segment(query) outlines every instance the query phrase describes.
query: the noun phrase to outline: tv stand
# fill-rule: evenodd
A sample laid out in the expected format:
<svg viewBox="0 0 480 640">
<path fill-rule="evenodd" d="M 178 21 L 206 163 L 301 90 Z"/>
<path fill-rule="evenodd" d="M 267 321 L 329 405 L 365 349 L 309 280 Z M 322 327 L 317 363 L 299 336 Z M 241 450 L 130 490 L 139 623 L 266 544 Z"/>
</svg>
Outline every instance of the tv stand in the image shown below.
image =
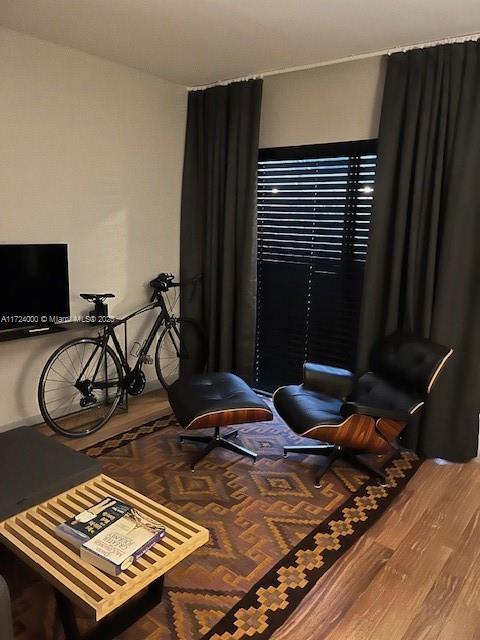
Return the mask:
<svg viewBox="0 0 480 640">
<path fill-rule="evenodd" d="M 0 333 L 0 342 L 15 340 L 30 337 L 55 333 L 67 330 L 67 327 L 60 325 L 48 325 L 46 326 L 35 326 L 1 330 Z"/>
</svg>

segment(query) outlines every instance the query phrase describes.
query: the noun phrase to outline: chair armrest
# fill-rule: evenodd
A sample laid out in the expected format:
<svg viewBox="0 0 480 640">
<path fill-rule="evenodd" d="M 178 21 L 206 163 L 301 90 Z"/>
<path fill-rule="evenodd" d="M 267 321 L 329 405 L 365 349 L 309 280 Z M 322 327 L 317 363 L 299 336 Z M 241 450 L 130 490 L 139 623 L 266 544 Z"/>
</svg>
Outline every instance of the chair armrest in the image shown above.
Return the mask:
<svg viewBox="0 0 480 640">
<path fill-rule="evenodd" d="M 365 415 L 375 418 L 382 418 L 404 422 L 408 422 L 410 415 L 407 411 L 396 409 L 387 409 L 365 405 L 354 402 L 345 402 L 342 406 L 341 413 L 344 418 L 354 414 Z"/>
<path fill-rule="evenodd" d="M 345 400 L 353 391 L 355 383 L 355 378 L 354 374 L 347 370 L 343 369 L 319 364 L 310 363 L 306 362 L 303 368 L 303 383 L 305 388 L 321 392 L 339 399 Z"/>
</svg>

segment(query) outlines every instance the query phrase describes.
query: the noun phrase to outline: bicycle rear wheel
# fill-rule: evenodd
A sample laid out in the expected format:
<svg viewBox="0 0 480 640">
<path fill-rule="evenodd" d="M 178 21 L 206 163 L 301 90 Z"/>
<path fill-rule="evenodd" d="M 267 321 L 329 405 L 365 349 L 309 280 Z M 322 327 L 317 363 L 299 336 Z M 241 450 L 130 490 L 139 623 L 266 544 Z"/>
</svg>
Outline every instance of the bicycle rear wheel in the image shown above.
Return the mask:
<svg viewBox="0 0 480 640">
<path fill-rule="evenodd" d="M 53 353 L 47 362 L 40 377 L 38 388 L 38 401 L 44 421 L 56 432 L 67 437 L 81 437 L 99 430 L 112 416 L 121 398 L 123 387 L 123 370 L 116 354 L 108 345 L 104 351 L 97 340 L 89 338 L 74 339 L 63 345 Z"/>
<path fill-rule="evenodd" d="M 162 332 L 157 344 L 155 354 L 155 365 L 158 378 L 165 390 L 178 379 L 180 374 L 191 373 L 202 373 L 205 367 L 207 354 L 207 345 L 206 338 L 202 329 L 195 321 L 189 318 L 172 318 Z"/>
</svg>

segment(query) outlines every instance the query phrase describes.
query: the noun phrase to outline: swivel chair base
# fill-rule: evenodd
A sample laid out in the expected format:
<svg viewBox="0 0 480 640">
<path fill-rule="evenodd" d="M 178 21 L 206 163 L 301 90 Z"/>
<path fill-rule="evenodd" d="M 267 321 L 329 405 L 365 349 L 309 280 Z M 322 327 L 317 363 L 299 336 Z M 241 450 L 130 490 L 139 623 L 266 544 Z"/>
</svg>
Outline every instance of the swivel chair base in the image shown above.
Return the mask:
<svg viewBox="0 0 480 640">
<path fill-rule="evenodd" d="M 386 481 L 386 474 L 382 469 L 370 464 L 364 460 L 359 458 L 356 453 L 350 450 L 339 446 L 325 445 L 301 446 L 290 446 L 284 447 L 283 454 L 285 459 L 289 453 L 295 453 L 311 455 L 320 455 L 328 458 L 326 464 L 321 467 L 315 479 L 314 484 L 315 488 L 321 488 L 321 481 L 323 477 L 337 459 L 342 458 L 354 466 L 358 467 L 382 481 Z"/>
<path fill-rule="evenodd" d="M 258 454 L 238 444 L 231 442 L 231 438 L 236 438 L 238 434 L 238 429 L 227 433 L 222 436 L 220 433 L 220 427 L 215 427 L 213 437 L 205 436 L 196 436 L 184 435 L 180 436 L 180 443 L 189 442 L 207 445 L 197 457 L 193 461 L 191 465 L 192 473 L 195 469 L 195 466 L 214 449 L 220 447 L 250 458 L 255 462 Z"/>
</svg>

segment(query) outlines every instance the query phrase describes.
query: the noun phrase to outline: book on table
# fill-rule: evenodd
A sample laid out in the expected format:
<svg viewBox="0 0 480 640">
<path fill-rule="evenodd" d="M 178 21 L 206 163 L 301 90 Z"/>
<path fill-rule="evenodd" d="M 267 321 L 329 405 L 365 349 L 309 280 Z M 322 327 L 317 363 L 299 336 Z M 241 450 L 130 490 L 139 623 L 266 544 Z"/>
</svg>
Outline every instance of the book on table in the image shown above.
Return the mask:
<svg viewBox="0 0 480 640">
<path fill-rule="evenodd" d="M 87 542 L 114 522 L 128 513 L 132 508 L 123 502 L 110 496 L 104 499 L 57 526 L 56 531 L 57 535 L 65 540 L 77 548 L 80 548 L 83 543 Z"/>
<path fill-rule="evenodd" d="M 111 575 L 118 575 L 155 544 L 165 536 L 165 527 L 129 505 L 111 496 L 81 512 L 74 517 L 58 525 L 56 529 L 57 534 L 75 547 L 79 549 L 81 558 L 105 572 Z"/>
</svg>

